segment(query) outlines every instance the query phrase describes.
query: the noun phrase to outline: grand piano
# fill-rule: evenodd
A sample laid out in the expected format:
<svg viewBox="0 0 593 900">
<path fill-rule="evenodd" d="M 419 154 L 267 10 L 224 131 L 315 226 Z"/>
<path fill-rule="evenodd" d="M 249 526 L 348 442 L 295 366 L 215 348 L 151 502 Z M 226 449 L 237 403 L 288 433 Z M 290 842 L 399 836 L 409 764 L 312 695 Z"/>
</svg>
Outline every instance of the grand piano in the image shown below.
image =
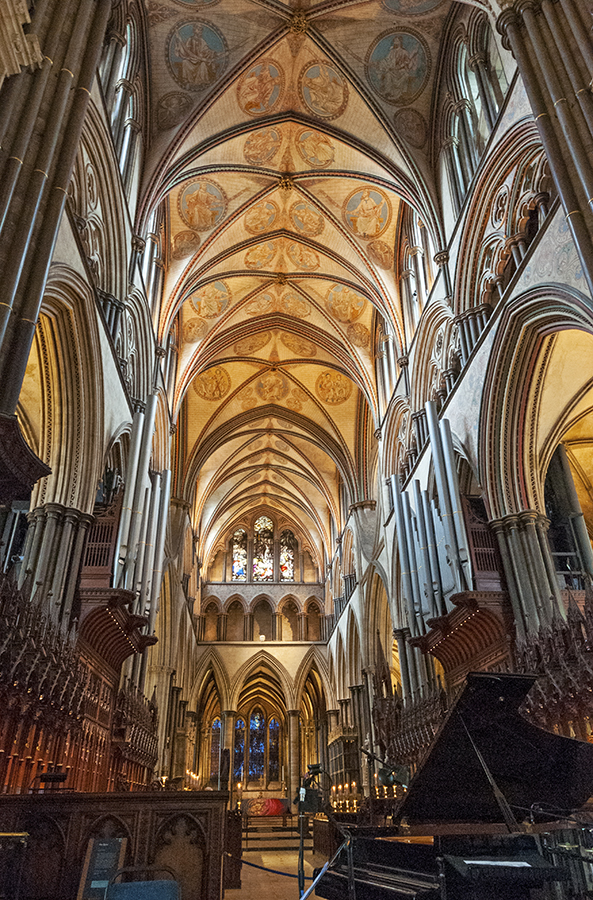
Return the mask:
<svg viewBox="0 0 593 900">
<path fill-rule="evenodd" d="M 593 816 L 581 809 L 593 793 L 593 745 L 553 734 L 532 725 L 519 714 L 519 708 L 536 677 L 521 675 L 473 673 L 438 731 L 393 818 L 393 828 L 352 828 L 349 852 L 345 847 L 317 884 L 316 895 L 331 900 L 507 900 L 574 900 L 593 896 Z"/>
</svg>

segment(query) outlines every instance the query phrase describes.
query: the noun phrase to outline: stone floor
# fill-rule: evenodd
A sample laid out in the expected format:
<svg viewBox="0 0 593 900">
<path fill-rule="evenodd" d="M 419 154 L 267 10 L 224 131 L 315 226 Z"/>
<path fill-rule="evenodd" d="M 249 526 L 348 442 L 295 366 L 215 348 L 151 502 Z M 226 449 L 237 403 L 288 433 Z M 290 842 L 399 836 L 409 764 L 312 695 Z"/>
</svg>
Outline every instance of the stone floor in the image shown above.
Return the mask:
<svg viewBox="0 0 593 900">
<path fill-rule="evenodd" d="M 291 878 L 243 865 L 241 873 L 241 889 L 225 890 L 224 900 L 273 900 L 298 900 L 299 895 L 297 878 Z M 244 859 L 259 866 L 296 875 L 298 864 L 298 852 L 284 849 L 263 849 L 255 852 L 250 852 L 244 855 Z M 327 861 L 324 857 L 312 854 L 309 849 L 305 855 L 305 876 L 311 878 L 313 869 L 321 866 Z M 310 885 L 311 881 L 306 879 L 305 886 Z"/>
</svg>

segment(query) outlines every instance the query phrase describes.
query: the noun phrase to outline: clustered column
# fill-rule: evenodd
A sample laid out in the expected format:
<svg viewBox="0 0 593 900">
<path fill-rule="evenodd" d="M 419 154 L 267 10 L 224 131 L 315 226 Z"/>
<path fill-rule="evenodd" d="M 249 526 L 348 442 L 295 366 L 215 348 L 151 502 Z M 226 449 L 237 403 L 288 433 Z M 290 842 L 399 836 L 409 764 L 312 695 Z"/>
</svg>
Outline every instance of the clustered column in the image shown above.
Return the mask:
<svg viewBox="0 0 593 900">
<path fill-rule="evenodd" d="M 34 599 L 46 599 L 51 620 L 60 624 L 65 633 L 70 628 L 70 618 L 76 585 L 76 577 L 66 577 L 70 573 L 77 574 L 81 560 L 86 534 L 93 517 L 78 510 L 55 503 L 49 503 L 32 511 L 29 515 L 29 525 L 24 550 L 18 586 L 29 585 Z"/>
<path fill-rule="evenodd" d="M 579 255 L 590 290 L 593 290 L 593 170 L 591 163 L 593 128 L 593 101 L 589 87 L 593 69 L 593 53 L 591 41 L 589 14 L 585 4 L 567 0 L 513 0 L 501 15 L 497 23 L 505 46 L 513 52 L 534 114 L 536 123 Z"/>
<path fill-rule="evenodd" d="M 42 68 L 33 73 L 22 73 L 12 95 L 10 113 L 5 112 L 3 124 L 5 155 L 3 162 L 3 184 L 0 199 L 0 271 L 2 276 L 3 296 L 0 306 L 0 382 L 3 386 L 0 402 L 0 415 L 13 416 L 17 404 L 39 313 L 50 264 L 72 174 L 96 69 L 101 55 L 107 23 L 111 10 L 111 0 L 51 0 L 41 6 L 33 24 L 45 54 Z M 38 140 L 29 140 L 34 133 L 38 134 Z"/>
<path fill-rule="evenodd" d="M 565 615 L 547 539 L 548 520 L 532 509 L 491 521 L 491 526 L 497 535 L 514 615 L 519 640 L 536 633 L 543 627 L 548 627 L 554 619 Z"/>
</svg>

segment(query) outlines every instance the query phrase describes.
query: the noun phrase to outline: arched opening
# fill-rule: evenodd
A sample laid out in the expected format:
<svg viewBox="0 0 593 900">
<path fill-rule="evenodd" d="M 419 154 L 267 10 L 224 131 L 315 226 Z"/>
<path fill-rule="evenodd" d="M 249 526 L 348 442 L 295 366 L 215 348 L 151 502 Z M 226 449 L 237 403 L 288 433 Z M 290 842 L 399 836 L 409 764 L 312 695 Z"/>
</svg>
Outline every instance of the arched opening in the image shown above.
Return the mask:
<svg viewBox="0 0 593 900">
<path fill-rule="evenodd" d="M 547 537 L 560 590 L 584 590 L 593 574 L 593 555 L 591 547 L 591 535 L 593 531 L 593 521 L 585 519 L 582 503 L 590 513 L 593 482 L 593 460 L 590 448 L 593 444 L 593 411 L 579 420 L 577 426 L 572 428 L 555 450 L 547 471 L 544 486 L 545 513 L 549 521 Z"/>
<path fill-rule="evenodd" d="M 224 735 L 219 692 L 214 671 L 210 668 L 205 674 L 196 703 L 196 710 L 198 726 L 195 737 L 196 741 L 193 752 L 192 773 L 194 777 L 190 786 L 203 789 L 208 786 L 218 790 L 221 769 Z M 182 742 L 176 747 L 177 729 L 177 722 L 168 738 L 171 748 L 171 758 L 170 777 L 186 776 L 187 765 L 182 769 L 183 747 Z M 176 696 L 174 687 L 172 697 Z"/>
<path fill-rule="evenodd" d="M 304 684 L 300 708 L 301 734 L 301 771 L 305 771 L 307 766 L 316 763 L 321 763 L 324 770 L 329 772 L 328 744 L 328 729 L 326 699 L 322 680 L 317 667 L 313 663 Z M 323 780 L 322 785 L 326 790 L 329 786 Z"/>
<path fill-rule="evenodd" d="M 284 605 L 282 609 L 282 639 L 286 641 L 295 641 L 299 639 L 298 618 L 298 609 L 294 600 L 288 600 Z"/>
<path fill-rule="evenodd" d="M 262 598 L 256 604 L 254 608 L 254 640 L 272 640 L 272 608 L 269 602 Z"/>
<path fill-rule="evenodd" d="M 321 632 L 321 614 L 319 606 L 316 601 L 309 601 L 307 608 L 307 640 L 312 641 L 319 641 L 322 639 Z"/>
<path fill-rule="evenodd" d="M 286 727 L 287 715 L 284 692 L 277 675 L 263 660 L 249 676 L 245 682 L 238 701 L 238 713 L 234 730 L 233 775 L 236 784 L 241 783 L 245 799 L 266 792 L 268 796 L 281 796 L 285 788 L 290 751 Z"/>
<path fill-rule="evenodd" d="M 205 641 L 216 641 L 218 638 L 218 608 L 215 602 L 210 602 L 205 611 L 204 638 Z"/>
<path fill-rule="evenodd" d="M 227 641 L 242 641 L 244 638 L 244 612 L 242 604 L 239 600 L 235 600 L 230 605 L 228 609 L 227 624 Z"/>
</svg>

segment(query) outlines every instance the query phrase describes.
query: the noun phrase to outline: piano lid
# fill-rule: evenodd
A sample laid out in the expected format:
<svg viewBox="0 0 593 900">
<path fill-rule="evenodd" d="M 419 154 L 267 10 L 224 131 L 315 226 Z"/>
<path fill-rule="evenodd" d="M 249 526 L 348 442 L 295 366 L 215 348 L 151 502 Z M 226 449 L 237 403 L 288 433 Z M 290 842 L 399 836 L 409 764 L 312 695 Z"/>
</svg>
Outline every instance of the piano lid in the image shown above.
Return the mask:
<svg viewBox="0 0 593 900">
<path fill-rule="evenodd" d="M 537 677 L 529 675 L 470 673 L 465 686 L 440 728 L 410 784 L 407 794 L 397 812 L 397 819 L 406 818 L 410 824 L 456 822 L 505 822 L 502 811 L 472 741 L 484 760 L 498 787 L 508 802 L 518 823 L 528 818 L 533 803 L 566 811 L 580 808 L 593 793 L 593 745 L 577 740 L 556 735 L 531 724 L 518 713 L 518 709 Z M 553 820 L 554 815 L 536 815 L 538 821 Z"/>
</svg>

